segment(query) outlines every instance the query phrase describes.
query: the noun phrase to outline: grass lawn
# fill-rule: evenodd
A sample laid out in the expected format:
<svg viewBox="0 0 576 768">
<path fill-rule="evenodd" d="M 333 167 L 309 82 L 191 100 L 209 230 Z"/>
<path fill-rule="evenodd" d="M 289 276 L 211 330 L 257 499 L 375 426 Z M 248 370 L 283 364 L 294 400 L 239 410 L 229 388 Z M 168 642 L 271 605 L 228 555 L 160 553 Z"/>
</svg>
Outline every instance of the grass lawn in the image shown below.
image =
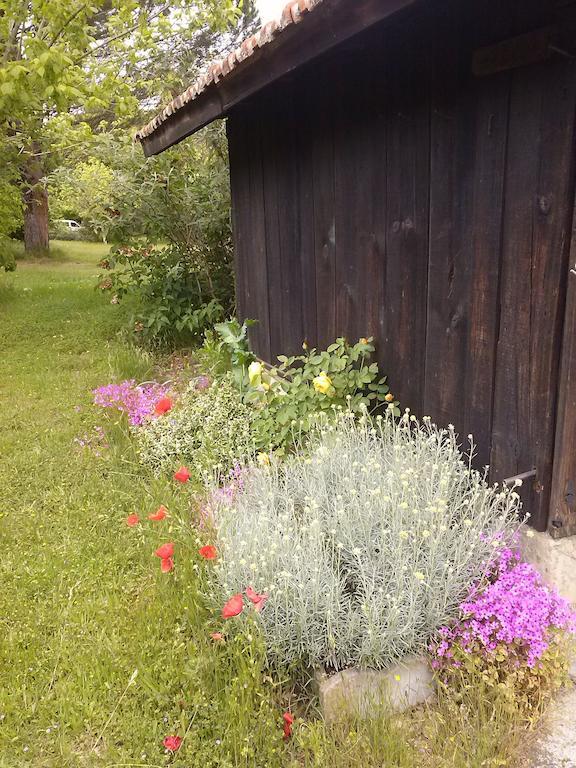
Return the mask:
<svg viewBox="0 0 576 768">
<path fill-rule="evenodd" d="M 104 418 L 91 404 L 91 389 L 118 377 L 146 379 L 150 362 L 115 339 L 123 311 L 94 288 L 98 261 L 107 252 L 106 246 L 80 243 L 59 243 L 60 259 L 19 263 L 15 274 L 0 275 L 0 531 L 2 543 L 0 609 L 0 766 L 105 766 L 127 757 L 152 765 L 163 755 L 159 746 L 170 725 L 175 699 L 181 696 L 182 672 L 189 649 L 179 630 L 185 610 L 182 601 L 176 603 L 166 577 L 161 578 L 153 549 L 169 535 L 167 528 L 152 534 L 151 540 L 123 523 L 125 516 L 136 511 L 144 517 L 161 503 L 174 506 L 169 485 L 150 482 L 119 454 L 124 443 L 121 426 L 115 428 L 115 447 L 102 458 L 78 447 L 74 439 L 92 431 Z M 140 671 L 136 683 L 126 688 L 136 668 Z"/>
<path fill-rule="evenodd" d="M 329 730 L 298 697 L 287 675 L 281 680 L 267 668 L 257 629 L 250 622 L 223 627 L 217 611 L 206 609 L 207 568 L 196 552 L 203 542 L 190 524 L 192 488 L 149 476 L 136 464 L 125 424 L 92 406 L 91 389 L 126 377 L 143 381 L 152 375 L 152 359 L 122 344 L 116 335 L 127 309 L 110 305 L 108 295 L 95 290 L 97 263 L 106 253 L 105 245 L 61 242 L 51 259 L 19 262 L 15 274 L 0 274 L 0 532 L 2 542 L 0 612 L 0 768 L 137 768 L 173 765 L 189 768 L 379 768 L 475 768 L 506 765 L 516 723 L 483 702 L 466 707 L 451 703 L 401 719 L 385 716 L 368 725 Z M 154 549 L 171 539 L 176 545 L 176 570 L 162 575 Z M 301 716 L 290 743 L 282 742 L 282 713 L 286 708 Z M 185 737 L 180 751 L 170 756 L 161 743 L 170 733 Z M 170 517 L 158 524 L 146 519 L 161 504 L 168 506 Z M 95 428 L 105 424 L 110 448 L 101 448 Z M 130 513 L 139 513 L 142 524 L 130 529 L 124 521 Z M 214 643 L 209 633 L 224 630 L 225 642 Z M 81 448 L 74 439 L 87 437 L 93 448 Z"/>
</svg>

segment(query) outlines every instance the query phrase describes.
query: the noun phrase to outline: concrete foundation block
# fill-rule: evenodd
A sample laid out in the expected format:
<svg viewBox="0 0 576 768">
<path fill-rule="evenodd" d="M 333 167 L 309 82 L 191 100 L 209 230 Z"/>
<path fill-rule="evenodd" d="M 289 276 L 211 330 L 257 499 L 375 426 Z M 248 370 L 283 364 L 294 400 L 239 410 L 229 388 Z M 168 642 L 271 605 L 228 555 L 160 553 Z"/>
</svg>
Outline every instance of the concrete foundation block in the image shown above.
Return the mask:
<svg viewBox="0 0 576 768">
<path fill-rule="evenodd" d="M 522 526 L 521 537 L 521 550 L 522 558 L 536 567 L 548 585 L 554 587 L 560 594 L 574 605 L 576 605 L 576 537 L 569 537 L 561 539 L 552 539 L 548 533 L 535 532 L 527 526 Z"/>
<path fill-rule="evenodd" d="M 385 670 L 348 669 L 329 676 L 322 670 L 316 671 L 316 680 L 322 712 L 327 722 L 333 722 L 346 716 L 366 718 L 380 707 L 388 707 L 394 711 L 402 711 L 432 698 L 434 694 L 432 673 L 426 660 L 418 657 L 412 657 Z"/>
</svg>

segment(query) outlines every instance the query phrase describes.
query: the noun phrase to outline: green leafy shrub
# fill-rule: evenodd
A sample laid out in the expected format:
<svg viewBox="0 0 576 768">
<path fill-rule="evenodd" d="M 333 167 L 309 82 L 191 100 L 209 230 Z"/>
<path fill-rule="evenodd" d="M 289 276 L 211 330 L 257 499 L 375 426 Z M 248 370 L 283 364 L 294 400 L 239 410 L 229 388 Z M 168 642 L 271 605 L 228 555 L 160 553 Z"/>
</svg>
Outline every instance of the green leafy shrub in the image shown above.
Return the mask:
<svg viewBox="0 0 576 768">
<path fill-rule="evenodd" d="M 214 330 L 220 340 L 214 345 L 219 353 L 224 353 L 227 365 L 231 367 L 234 380 L 238 388 L 242 391 L 246 389 L 248 382 L 248 368 L 256 359 L 250 348 L 248 337 L 248 329 L 258 321 L 247 319 L 241 324 L 235 317 L 226 321 L 215 325 Z M 211 343 L 211 339 L 207 338 L 204 344 Z"/>
<path fill-rule="evenodd" d="M 457 615 L 460 602 L 486 570 L 494 555 L 509 543 L 518 526 L 519 498 L 515 490 L 488 485 L 484 476 L 471 468 L 470 457 L 461 454 L 453 429 L 440 430 L 427 420 L 421 425 L 406 414 L 399 421 L 389 409 L 384 416 L 357 422 L 349 413 L 319 431 L 305 452 L 300 449 L 285 461 L 249 469 L 233 496 L 213 501 L 220 553 L 217 574 L 217 592 L 222 602 L 249 586 L 269 597 L 260 615 L 270 655 L 286 663 L 298 660 L 339 669 L 350 666 L 383 667 L 409 654 L 423 651 L 436 629 Z"/>
<path fill-rule="evenodd" d="M 12 236 L 21 229 L 23 222 L 23 206 L 21 194 L 14 178 L 11 178 L 8 172 L 9 168 L 0 168 L 0 240 Z M 4 148 L 0 144 L 0 149 Z"/>
<path fill-rule="evenodd" d="M 157 473 L 172 469 L 179 462 L 185 462 L 200 475 L 216 472 L 227 473 L 237 461 L 253 452 L 252 430 L 253 410 L 243 402 L 229 375 L 215 381 L 206 390 L 197 390 L 195 381 L 191 384 L 179 403 L 165 416 L 146 423 L 136 431 L 138 459 Z"/>
<path fill-rule="evenodd" d="M 128 296 L 135 296 L 138 308 L 131 320 L 131 327 L 136 337 L 144 343 L 153 346 L 178 346 L 200 338 L 205 331 L 229 313 L 233 302 L 233 276 L 228 264 L 224 262 L 208 270 L 186 252 L 175 246 L 162 247 L 144 246 L 114 248 L 108 259 L 104 260 L 100 265 L 108 271 L 100 276 L 99 288 L 112 292 L 115 301 L 121 301 Z"/>
<path fill-rule="evenodd" d="M 296 436 L 308 433 L 315 423 L 315 417 L 320 413 L 334 415 L 336 407 L 346 407 L 352 414 L 360 415 L 363 408 L 372 410 L 383 404 L 391 404 L 394 414 L 399 415 L 398 403 L 390 392 L 385 377 L 380 375 L 378 364 L 370 361 L 375 350 L 371 339 L 361 339 L 355 344 L 350 344 L 343 338 L 339 338 L 324 351 L 306 349 L 302 355 L 289 357 L 278 356 L 279 365 L 270 371 L 257 361 L 249 366 L 247 390 L 245 396 L 246 401 L 255 405 L 258 409 L 254 427 L 256 444 L 263 450 L 282 450 L 292 445 Z"/>
<path fill-rule="evenodd" d="M 17 248 L 14 242 L 8 238 L 0 236 L 0 269 L 3 269 L 7 272 L 16 270 L 16 260 Z"/>
</svg>

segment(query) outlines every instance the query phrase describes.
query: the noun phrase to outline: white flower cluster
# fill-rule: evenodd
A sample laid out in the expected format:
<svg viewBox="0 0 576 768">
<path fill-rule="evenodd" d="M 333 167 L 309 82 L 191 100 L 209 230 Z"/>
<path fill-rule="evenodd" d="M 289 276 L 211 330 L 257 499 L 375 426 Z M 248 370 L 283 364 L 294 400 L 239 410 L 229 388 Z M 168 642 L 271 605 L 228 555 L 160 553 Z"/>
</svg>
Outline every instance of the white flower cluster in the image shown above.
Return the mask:
<svg viewBox="0 0 576 768">
<path fill-rule="evenodd" d="M 215 473 L 225 475 L 240 458 L 253 455 L 254 449 L 252 434 L 253 409 L 242 402 L 241 396 L 229 375 L 218 379 L 205 391 L 198 392 L 192 384 L 172 411 L 163 416 L 146 423 L 135 432 L 137 452 L 140 462 L 148 466 L 156 473 L 173 470 L 180 463 L 187 463 L 193 471 L 200 475 L 210 476 Z"/>
<path fill-rule="evenodd" d="M 343 414 L 335 425 L 323 427 L 309 445 L 284 462 L 248 469 L 242 487 L 231 504 L 223 504 L 216 512 L 220 554 L 217 570 L 219 602 L 249 586 L 270 596 L 260 615 L 271 656 L 284 663 L 298 659 L 339 669 L 351 666 L 385 667 L 394 660 L 423 649 L 435 630 L 457 615 L 458 605 L 500 547 L 508 546 L 519 525 L 520 500 L 516 491 L 487 485 L 486 476 L 471 469 L 471 457 L 461 454 L 453 428 L 442 431 L 425 419 L 422 425 L 407 414 L 399 420 L 390 413 L 374 421 L 364 418 L 360 424 Z"/>
</svg>

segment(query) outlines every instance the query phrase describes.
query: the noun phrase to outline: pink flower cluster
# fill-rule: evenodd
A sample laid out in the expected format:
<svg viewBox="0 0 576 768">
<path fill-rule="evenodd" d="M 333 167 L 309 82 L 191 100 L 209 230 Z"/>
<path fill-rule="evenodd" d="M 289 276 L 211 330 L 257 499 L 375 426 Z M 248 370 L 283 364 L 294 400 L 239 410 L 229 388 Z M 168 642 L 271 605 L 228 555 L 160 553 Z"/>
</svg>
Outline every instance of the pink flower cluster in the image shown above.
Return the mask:
<svg viewBox="0 0 576 768">
<path fill-rule="evenodd" d="M 439 632 L 440 640 L 431 647 L 434 658 L 431 665 L 436 669 L 452 665 L 460 666 L 459 662 L 453 660 L 456 646 L 466 654 L 478 652 L 487 657 L 503 646 L 514 647 L 516 658 L 533 668 L 548 648 L 555 630 L 576 633 L 576 614 L 571 608 L 568 602 L 543 583 L 541 575 L 531 564 L 521 562 L 518 553 L 506 548 L 500 555 L 487 586 L 474 589 L 460 608 L 461 619 L 452 627 L 442 627 Z"/>
<path fill-rule="evenodd" d="M 200 511 L 200 521 L 202 524 L 214 522 L 214 509 L 222 504 L 229 505 L 233 502 L 235 495 L 243 489 L 246 469 L 237 462 L 229 473 L 227 481 L 224 485 L 213 490 L 210 494 L 205 504 Z"/>
<path fill-rule="evenodd" d="M 154 382 L 139 385 L 133 380 L 127 380 L 117 384 L 105 385 L 93 390 L 94 398 L 94 404 L 102 407 L 111 408 L 127 413 L 130 425 L 139 426 L 145 421 L 153 416 L 158 402 L 168 394 L 168 386 Z"/>
</svg>

